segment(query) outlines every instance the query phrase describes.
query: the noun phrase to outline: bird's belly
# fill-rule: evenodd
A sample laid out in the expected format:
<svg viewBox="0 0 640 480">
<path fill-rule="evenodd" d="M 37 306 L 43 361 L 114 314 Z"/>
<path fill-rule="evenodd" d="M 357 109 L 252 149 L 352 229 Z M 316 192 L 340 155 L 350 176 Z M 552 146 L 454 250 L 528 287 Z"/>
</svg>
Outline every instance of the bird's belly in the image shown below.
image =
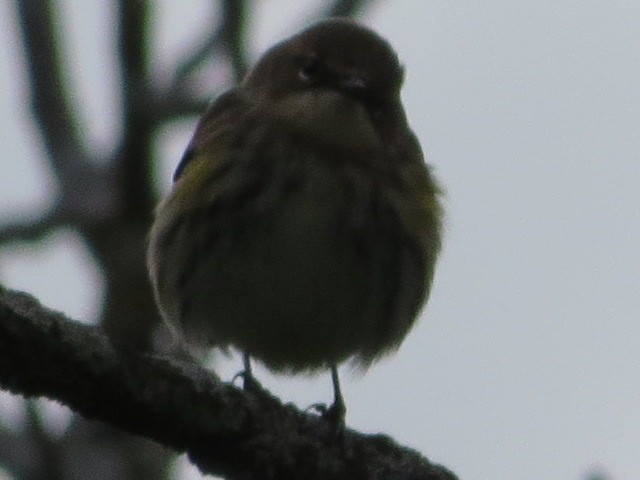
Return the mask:
<svg viewBox="0 0 640 480">
<path fill-rule="evenodd" d="M 196 280 L 192 283 L 191 302 L 183 317 L 183 325 L 208 343 L 223 346 L 231 345 L 259 359 L 272 369 L 298 371 L 319 369 L 342 361 L 368 347 L 367 342 L 381 315 L 382 292 L 378 292 L 376 286 L 382 284 L 374 262 L 360 251 L 354 232 L 345 227 L 342 211 L 345 200 L 339 192 L 320 190 L 304 190 L 283 204 L 260 228 L 253 228 L 251 234 L 233 242 L 226 248 L 214 249 L 199 267 Z"/>
</svg>

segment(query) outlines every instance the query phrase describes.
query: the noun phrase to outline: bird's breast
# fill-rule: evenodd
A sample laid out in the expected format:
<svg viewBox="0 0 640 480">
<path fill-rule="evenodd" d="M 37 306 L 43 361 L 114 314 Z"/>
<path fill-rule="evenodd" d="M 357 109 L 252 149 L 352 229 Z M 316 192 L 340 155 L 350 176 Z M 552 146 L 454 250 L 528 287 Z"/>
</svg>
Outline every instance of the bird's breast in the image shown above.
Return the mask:
<svg viewBox="0 0 640 480">
<path fill-rule="evenodd" d="M 281 174 L 281 188 L 273 192 L 274 179 L 255 191 L 253 201 L 244 200 L 247 211 L 237 211 L 231 216 L 215 210 L 209 220 L 219 234 L 208 246 L 206 257 L 199 262 L 188 286 L 190 300 L 182 318 L 183 325 L 215 344 L 235 346 L 253 355 L 274 369 L 311 370 L 340 362 L 366 348 L 367 338 L 382 320 L 386 293 L 382 286 L 387 282 L 389 259 L 397 248 L 389 232 L 376 238 L 363 238 L 374 231 L 367 229 L 367 223 L 376 221 L 368 216 L 367 184 L 354 185 L 354 178 L 345 172 L 339 173 L 331 162 L 323 162 L 311 155 L 303 155 L 282 166 L 287 172 Z M 374 228 L 380 233 L 393 225 L 378 225 Z M 366 242 L 380 245 L 368 250 Z"/>
</svg>

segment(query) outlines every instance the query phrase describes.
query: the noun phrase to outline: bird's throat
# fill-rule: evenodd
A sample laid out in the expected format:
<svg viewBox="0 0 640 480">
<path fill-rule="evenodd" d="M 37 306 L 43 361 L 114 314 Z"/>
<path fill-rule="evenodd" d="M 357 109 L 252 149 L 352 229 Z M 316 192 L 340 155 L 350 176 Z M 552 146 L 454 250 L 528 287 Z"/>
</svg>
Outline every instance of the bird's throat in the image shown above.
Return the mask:
<svg viewBox="0 0 640 480">
<path fill-rule="evenodd" d="M 352 148 L 375 148 L 380 146 L 381 140 L 370 118 L 366 108 L 362 103 L 338 91 L 330 89 L 317 89 L 301 92 L 297 92 L 279 100 L 276 107 L 270 112 L 275 116 L 303 134 L 312 136 L 323 143 L 330 146 Z"/>
</svg>

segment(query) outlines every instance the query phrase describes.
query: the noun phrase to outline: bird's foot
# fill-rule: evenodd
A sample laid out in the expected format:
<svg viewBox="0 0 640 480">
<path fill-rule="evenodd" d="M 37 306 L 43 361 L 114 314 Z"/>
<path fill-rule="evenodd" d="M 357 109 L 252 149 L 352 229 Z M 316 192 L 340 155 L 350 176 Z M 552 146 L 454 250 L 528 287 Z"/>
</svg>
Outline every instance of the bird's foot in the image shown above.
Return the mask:
<svg viewBox="0 0 640 480">
<path fill-rule="evenodd" d="M 341 429 L 344 428 L 345 423 L 346 409 L 344 402 L 339 401 L 328 407 L 323 403 L 317 403 L 312 405 L 307 408 L 307 411 L 311 410 L 319 413 L 322 418 L 326 420 L 337 428 Z"/>
<path fill-rule="evenodd" d="M 242 379 L 242 384 L 243 390 L 253 392 L 259 391 L 264 391 L 264 388 L 253 375 L 252 372 L 248 372 L 245 370 L 237 373 L 232 379 L 232 383 L 235 384 L 238 379 Z"/>
</svg>

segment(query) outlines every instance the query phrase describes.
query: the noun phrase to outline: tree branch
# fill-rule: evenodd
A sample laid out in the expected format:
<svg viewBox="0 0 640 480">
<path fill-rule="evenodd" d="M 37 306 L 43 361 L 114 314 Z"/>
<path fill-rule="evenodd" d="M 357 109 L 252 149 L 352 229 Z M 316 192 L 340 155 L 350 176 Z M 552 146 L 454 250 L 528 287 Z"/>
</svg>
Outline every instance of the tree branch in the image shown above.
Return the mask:
<svg viewBox="0 0 640 480">
<path fill-rule="evenodd" d="M 217 98 L 215 93 L 209 98 L 203 98 L 187 94 L 184 90 L 177 87 L 173 91 L 169 92 L 165 95 L 157 96 L 157 100 L 155 104 L 159 121 L 173 120 L 186 117 L 201 117 L 211 103 L 211 98 Z"/>
<path fill-rule="evenodd" d="M 368 5 L 372 3 L 372 0 L 334 0 L 327 10 L 326 16 L 339 16 L 354 17 L 361 13 Z"/>
<path fill-rule="evenodd" d="M 86 160 L 86 154 L 77 125 L 74 122 L 75 114 L 66 97 L 57 35 L 54 31 L 54 7 L 51 0 L 33 0 L 27 1 L 15 0 L 23 42 L 28 75 L 27 82 L 34 117 L 42 135 L 49 159 L 56 173 L 64 171 Z"/>
<path fill-rule="evenodd" d="M 290 406 L 286 406 L 263 390 L 247 392 L 222 382 L 213 374 L 193 364 L 123 349 L 111 343 L 100 329 L 70 321 L 61 314 L 48 310 L 27 294 L 0 290 L 0 385 L 14 393 L 30 397 L 44 396 L 59 401 L 88 418 L 103 421 L 134 434 L 145 436 L 179 452 L 186 452 L 203 473 L 221 475 L 229 479 L 347 479 L 398 479 L 455 480 L 456 476 L 444 468 L 433 464 L 416 452 L 399 446 L 390 438 L 380 435 L 365 435 L 349 430 L 337 433 L 330 423 L 317 416 L 303 413 Z"/>
<path fill-rule="evenodd" d="M 41 216 L 36 218 L 19 219 L 14 221 L 8 221 L 4 223 L 0 223 L 0 246 L 9 242 L 34 241 L 39 240 L 53 230 L 65 224 L 65 222 L 54 210 L 48 212 Z"/>
<path fill-rule="evenodd" d="M 245 75 L 247 68 L 247 58 L 245 45 L 246 35 L 246 17 L 248 13 L 247 0 L 222 0 L 221 5 L 220 21 L 217 26 L 211 30 L 210 34 L 201 41 L 185 59 L 176 68 L 168 92 L 177 92 L 192 72 L 208 59 L 216 55 L 229 62 L 232 75 L 232 84 L 236 83 Z"/>
<path fill-rule="evenodd" d="M 222 5 L 223 11 L 222 15 L 224 20 L 221 30 L 221 40 L 223 47 L 231 61 L 234 83 L 237 83 L 245 74 L 247 70 L 247 64 L 245 42 L 246 31 L 245 33 L 247 9 L 247 0 L 223 0 Z"/>
<path fill-rule="evenodd" d="M 151 186 L 152 140 L 154 130 L 159 119 L 151 117 L 154 94 L 148 72 L 149 34 L 151 30 L 149 26 L 151 7 L 148 0 L 117 0 L 117 38 L 123 100 L 123 127 L 124 137 L 116 159 L 118 172 L 119 190 L 123 200 L 122 213 L 130 219 L 147 219 L 155 201 Z"/>
<path fill-rule="evenodd" d="M 63 221 L 76 227 L 95 222 L 112 216 L 117 205 L 117 196 L 113 181 L 115 176 L 111 166 L 90 157 L 82 140 L 83 133 L 76 123 L 77 116 L 66 95 L 59 41 L 55 28 L 55 4 L 50 0 L 15 1 L 23 41 L 25 61 L 27 68 L 27 85 L 35 121 L 47 152 L 46 158 L 59 182 L 60 193 L 52 214 L 40 221 L 2 228 L 1 240 L 10 239 L 35 238 Z"/>
<path fill-rule="evenodd" d="M 225 18 L 221 18 L 217 26 L 211 28 L 209 34 L 200 41 L 198 45 L 194 47 L 191 53 L 185 56 L 183 60 L 175 69 L 169 90 L 173 90 L 184 83 L 191 74 L 203 63 L 209 58 L 215 54 L 221 43 L 221 38 L 225 25 Z"/>
</svg>

